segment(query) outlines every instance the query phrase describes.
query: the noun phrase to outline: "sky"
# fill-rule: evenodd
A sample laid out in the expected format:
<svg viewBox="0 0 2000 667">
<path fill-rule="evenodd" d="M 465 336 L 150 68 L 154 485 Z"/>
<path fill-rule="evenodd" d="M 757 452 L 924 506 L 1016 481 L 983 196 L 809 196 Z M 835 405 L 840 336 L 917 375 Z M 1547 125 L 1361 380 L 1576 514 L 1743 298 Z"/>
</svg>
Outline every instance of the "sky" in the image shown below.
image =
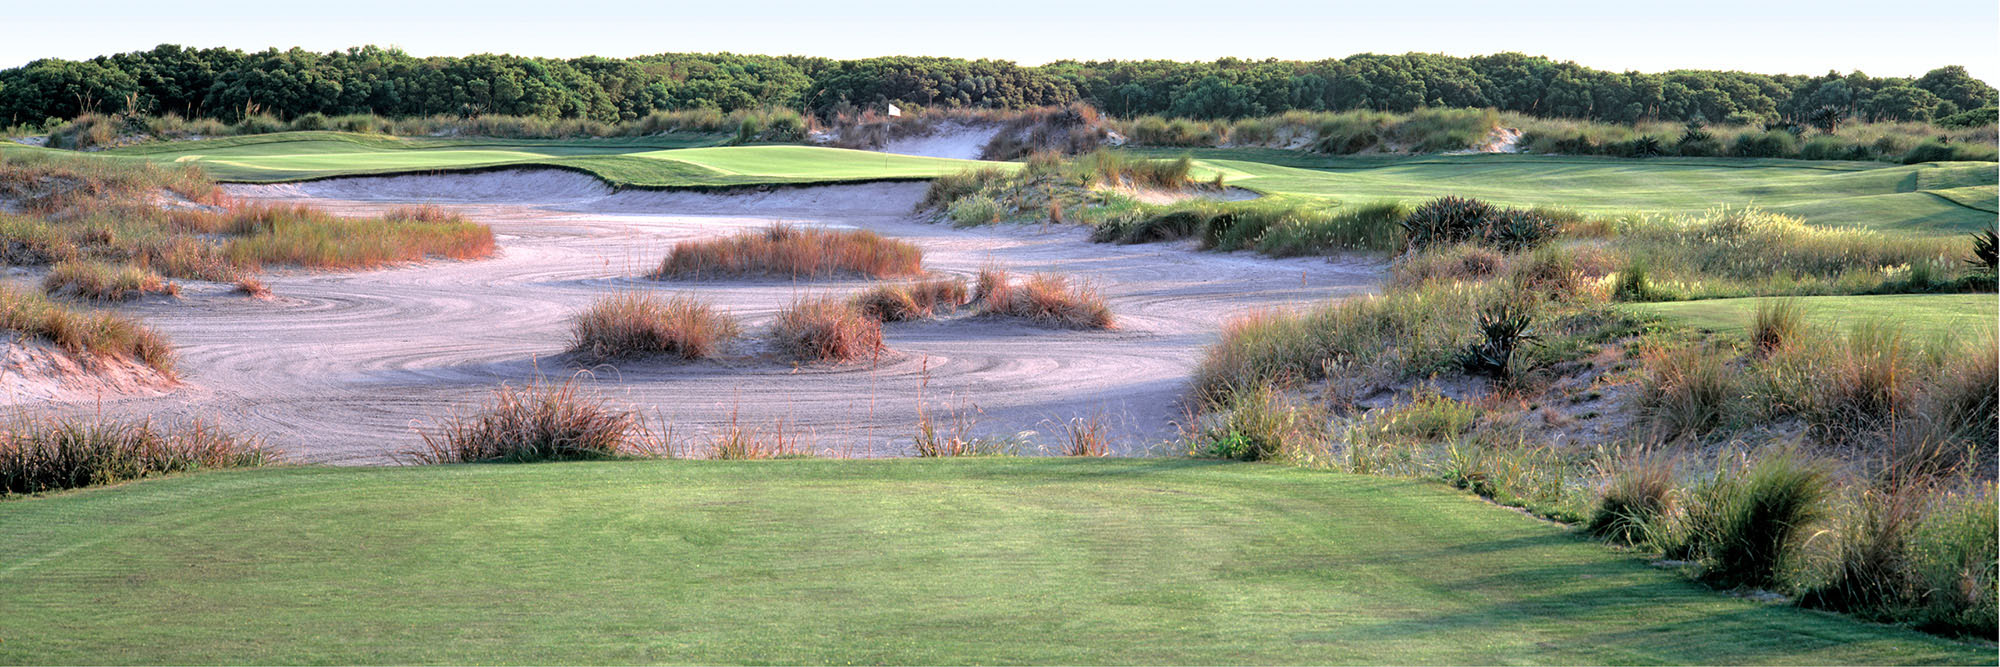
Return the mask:
<svg viewBox="0 0 2000 667">
<path fill-rule="evenodd" d="M 1769 2 L 1701 0 L 1643 3 L 1610 1 L 1484 2 L 1468 0 L 1399 0 L 1292 2 L 1261 0 L 1156 0 L 1141 3 L 1100 0 L 1054 0 L 840 2 L 836 0 L 711 0 L 699 3 L 566 0 L 490 0 L 483 2 L 368 0 L 316 3 L 281 0 L 86 0 L 80 3 L 38 2 L 0 12 L 0 68 L 48 57 L 78 59 L 171 43 L 201 47 L 338 49 L 363 44 L 394 46 L 420 56 L 491 52 L 553 57 L 723 51 L 851 58 L 884 55 L 922 55 L 1004 59 L 1032 65 L 1060 59 L 1320 59 L 1362 53 L 1429 52 L 1463 56 L 1515 51 L 1611 70 L 1727 69 L 1796 74 L 1861 71 L 1878 76 L 1914 76 L 1939 66 L 1959 63 L 1989 83 L 2000 79 L 2000 3 L 1993 0 Z"/>
</svg>

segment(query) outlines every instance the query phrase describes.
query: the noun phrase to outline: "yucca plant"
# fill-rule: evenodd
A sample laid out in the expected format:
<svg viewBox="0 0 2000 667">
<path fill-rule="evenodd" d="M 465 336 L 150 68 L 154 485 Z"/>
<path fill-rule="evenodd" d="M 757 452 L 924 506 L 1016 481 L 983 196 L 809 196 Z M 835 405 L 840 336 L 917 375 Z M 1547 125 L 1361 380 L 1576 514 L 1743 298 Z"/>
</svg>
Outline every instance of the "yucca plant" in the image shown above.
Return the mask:
<svg viewBox="0 0 2000 667">
<path fill-rule="evenodd" d="M 1534 317 L 1533 308 L 1528 304 L 1519 300 L 1505 299 L 1482 308 L 1478 315 L 1477 324 L 1481 337 L 1459 354 L 1459 362 L 1466 373 L 1490 378 L 1503 383 L 1512 379 L 1511 358 L 1522 345 L 1535 343 L 1540 338 L 1530 332 Z"/>
<path fill-rule="evenodd" d="M 1420 249 L 1438 245 L 1447 245 L 1472 239 L 1493 212 L 1493 207 L 1482 200 L 1447 195 L 1427 202 L 1416 209 L 1399 224 L 1405 232 L 1407 249 Z"/>
<path fill-rule="evenodd" d="M 1965 261 L 1989 275 L 1996 274 L 1996 268 L 2000 268 L 2000 235 L 1996 235 L 1995 229 L 1988 228 L 1972 233 L 1973 250 L 1972 257 Z"/>
</svg>

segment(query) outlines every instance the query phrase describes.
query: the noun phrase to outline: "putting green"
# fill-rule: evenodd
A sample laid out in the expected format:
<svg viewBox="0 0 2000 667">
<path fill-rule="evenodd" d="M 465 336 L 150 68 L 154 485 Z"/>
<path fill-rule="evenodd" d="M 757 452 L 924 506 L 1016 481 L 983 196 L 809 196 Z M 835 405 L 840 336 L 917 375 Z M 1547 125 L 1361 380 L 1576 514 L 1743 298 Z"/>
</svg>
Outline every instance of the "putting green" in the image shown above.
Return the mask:
<svg viewBox="0 0 2000 667">
<path fill-rule="evenodd" d="M 2000 296 L 1985 294 L 1829 296 L 1799 297 L 1808 324 L 1843 333 L 1856 323 L 1877 320 L 1894 324 L 1908 335 L 1920 337 L 1943 337 L 1957 339 L 1983 334 L 1992 335 L 2000 325 Z M 1758 304 L 1775 297 L 1752 297 L 1661 303 L 1632 304 L 1633 309 L 1664 316 L 1704 330 L 1726 333 L 1741 333 L 1747 330 Z"/>
<path fill-rule="evenodd" d="M 206 140 L 147 144 L 93 153 L 105 159 L 198 164 L 219 180 L 234 182 L 283 182 L 339 176 L 538 166 L 582 170 L 620 187 L 716 187 L 765 184 L 799 184 L 928 179 L 982 165 L 1011 170 L 1016 164 L 895 155 L 876 152 L 793 145 L 713 146 L 721 139 L 706 135 L 555 141 L 472 139 L 399 138 L 331 132 L 297 132 Z M 19 146 L 0 150 L 47 151 Z"/>
<path fill-rule="evenodd" d="M 1155 459 L 1081 460 L 991 458 L 947 460 L 656 462 L 241 470 L 175 477 L 0 504 L 0 662 L 13 663 L 1371 663 L 1988 663 L 1993 650 L 1821 613 L 1725 596 L 1550 524 L 1433 484 L 1262 465 Z"/>
</svg>

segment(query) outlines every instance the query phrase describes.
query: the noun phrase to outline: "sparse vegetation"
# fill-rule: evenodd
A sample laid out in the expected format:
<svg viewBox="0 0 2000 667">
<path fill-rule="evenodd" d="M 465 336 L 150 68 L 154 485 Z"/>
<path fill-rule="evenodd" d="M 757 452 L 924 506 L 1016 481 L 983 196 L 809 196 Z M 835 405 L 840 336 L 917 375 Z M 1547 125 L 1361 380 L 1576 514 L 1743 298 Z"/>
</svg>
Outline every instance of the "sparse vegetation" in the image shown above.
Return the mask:
<svg viewBox="0 0 2000 667">
<path fill-rule="evenodd" d="M 886 238 L 867 230 L 838 230 L 800 227 L 779 223 L 765 229 L 748 231 L 724 238 L 679 242 L 651 276 L 656 279 L 711 279 L 753 277 L 779 277 L 795 279 L 835 278 L 849 276 L 889 278 L 922 274 L 922 251 L 907 242 Z"/>
<path fill-rule="evenodd" d="M 116 266 L 99 262 L 70 260 L 57 263 L 43 281 L 44 290 L 53 295 L 75 296 L 100 301 L 121 301 L 151 294 L 178 296 L 179 287 L 147 269 L 132 265 Z"/>
</svg>

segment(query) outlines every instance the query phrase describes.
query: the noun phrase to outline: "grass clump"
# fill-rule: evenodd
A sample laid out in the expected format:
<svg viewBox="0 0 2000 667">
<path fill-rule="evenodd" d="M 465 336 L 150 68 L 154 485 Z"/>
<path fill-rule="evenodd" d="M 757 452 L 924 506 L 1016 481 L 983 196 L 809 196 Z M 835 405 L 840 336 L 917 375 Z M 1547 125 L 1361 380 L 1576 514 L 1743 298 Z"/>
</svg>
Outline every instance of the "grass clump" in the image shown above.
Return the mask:
<svg viewBox="0 0 2000 667">
<path fill-rule="evenodd" d="M 882 322 L 908 321 L 930 318 L 967 304 L 971 297 L 965 280 L 957 278 L 937 278 L 907 283 L 877 286 L 852 298 L 849 302 L 863 314 Z"/>
<path fill-rule="evenodd" d="M 764 229 L 748 231 L 724 238 L 679 242 L 650 276 L 656 279 L 687 279 L 757 277 L 781 277 L 795 279 L 811 279 L 850 276 L 886 278 L 921 274 L 922 251 L 910 243 L 883 237 L 871 231 L 804 228 L 780 223 Z"/>
<path fill-rule="evenodd" d="M 1058 274 L 1040 273 L 1018 282 L 1010 281 L 1005 272 L 997 269 L 983 269 L 978 279 L 981 314 L 1024 318 L 1041 324 L 1076 329 L 1108 329 L 1116 325 L 1109 306 L 1095 288 Z"/>
<path fill-rule="evenodd" d="M 777 348 L 788 357 L 801 362 L 846 362 L 875 356 L 883 349 L 881 321 L 865 314 L 851 304 L 836 299 L 820 297 L 799 299 L 779 312 L 770 332 Z"/>
<path fill-rule="evenodd" d="M 1671 459 L 1656 455 L 1647 457 L 1633 457 L 1612 473 L 1585 527 L 1586 531 L 1597 537 L 1622 544 L 1641 544 L 1666 527 L 1663 521 L 1668 520 L 1677 481 Z"/>
<path fill-rule="evenodd" d="M 131 318 L 111 312 L 75 310 L 52 302 L 43 295 L 0 287 L 0 329 L 16 332 L 26 337 L 51 343 L 73 356 L 87 360 L 106 357 L 140 362 L 164 373 L 171 373 L 173 359 L 171 347 L 163 336 Z"/>
<path fill-rule="evenodd" d="M 1752 345 L 1759 351 L 1767 354 L 1775 351 L 1799 336 L 1804 325 L 1804 307 L 1797 299 L 1772 299 L 1758 303 L 1749 330 Z"/>
<path fill-rule="evenodd" d="M 1697 345 L 1677 347 L 1648 349 L 1642 353 L 1644 370 L 1636 400 L 1643 416 L 1651 425 L 1657 438 L 1671 440 L 1701 437 L 1720 427 L 1733 414 L 1741 394 L 1737 370 L 1722 351 Z"/>
<path fill-rule="evenodd" d="M 1767 588 L 1777 584 L 1781 566 L 1794 556 L 1799 542 L 1827 514 L 1833 479 L 1824 466 L 1789 453 L 1777 453 L 1750 464 L 1725 468 L 1690 493 L 1678 542 L 1671 551 L 1697 562 L 1702 578 L 1720 586 Z"/>
<path fill-rule="evenodd" d="M 64 261 L 56 264 L 43 281 L 44 290 L 51 294 L 66 295 L 101 301 L 123 301 L 150 294 L 178 296 L 180 287 L 150 270 L 134 265 L 114 265 L 91 261 Z"/>
<path fill-rule="evenodd" d="M 603 297 L 571 318 L 572 341 L 569 351 L 585 359 L 598 360 L 656 355 L 667 355 L 689 360 L 707 358 L 717 353 L 721 345 L 737 335 L 739 327 L 735 320 L 712 306 L 687 296 L 664 298 L 649 293 L 627 293 Z"/>
<path fill-rule="evenodd" d="M 406 207 L 393 210 L 377 218 L 343 218 L 304 206 L 251 206 L 231 210 L 218 225 L 236 230 L 240 234 L 225 245 L 221 253 L 233 264 L 253 269 L 270 263 L 327 269 L 365 268 L 432 258 L 471 259 L 488 256 L 496 249 L 490 229 L 434 207 Z"/>
<path fill-rule="evenodd" d="M 635 413 L 610 407 L 601 397 L 581 390 L 572 379 L 556 385 L 537 380 L 523 387 L 501 386 L 488 404 L 470 415 L 451 414 L 420 434 L 424 446 L 408 454 L 411 460 L 423 464 L 495 462 L 516 463 L 616 458 L 644 453 L 635 435 L 640 425 Z"/>
<path fill-rule="evenodd" d="M 1401 222 L 1407 251 L 1471 242 L 1486 245 L 1510 252 L 1534 248 L 1552 240 L 1561 230 L 1561 223 L 1547 212 L 1533 209 L 1499 208 L 1477 199 L 1445 196 L 1430 201 L 1414 209 Z"/>
<path fill-rule="evenodd" d="M 231 433 L 199 422 L 165 427 L 150 421 L 114 421 L 73 417 L 42 418 L 16 417 L 0 430 L 0 496 L 41 493 L 115 483 L 167 474 L 212 469 L 261 466 L 277 460 L 258 439 Z"/>
</svg>

